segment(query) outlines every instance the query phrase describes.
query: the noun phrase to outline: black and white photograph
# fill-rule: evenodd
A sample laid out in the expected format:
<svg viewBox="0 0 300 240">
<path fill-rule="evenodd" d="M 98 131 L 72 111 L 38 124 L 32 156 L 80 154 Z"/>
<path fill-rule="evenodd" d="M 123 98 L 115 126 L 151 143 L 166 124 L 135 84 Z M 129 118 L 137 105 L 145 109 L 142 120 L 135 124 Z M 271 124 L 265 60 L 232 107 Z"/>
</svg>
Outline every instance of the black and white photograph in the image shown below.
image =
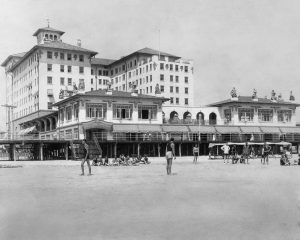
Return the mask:
<svg viewBox="0 0 300 240">
<path fill-rule="evenodd" d="M 300 1 L 290 0 L 78 0 L 0 0 L 0 229 L 0 240 L 195 240 L 300 240 Z"/>
</svg>

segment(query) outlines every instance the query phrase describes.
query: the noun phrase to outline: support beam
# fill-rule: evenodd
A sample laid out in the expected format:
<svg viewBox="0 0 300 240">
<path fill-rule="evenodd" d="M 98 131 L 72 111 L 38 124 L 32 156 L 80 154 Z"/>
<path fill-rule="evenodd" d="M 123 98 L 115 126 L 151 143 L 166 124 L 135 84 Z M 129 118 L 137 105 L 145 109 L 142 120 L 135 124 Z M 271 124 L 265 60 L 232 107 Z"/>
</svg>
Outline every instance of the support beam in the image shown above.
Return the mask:
<svg viewBox="0 0 300 240">
<path fill-rule="evenodd" d="M 69 156 L 68 151 L 69 144 L 67 143 L 65 143 L 64 154 L 65 152 L 65 159 L 68 160 L 69 160 Z"/>
<path fill-rule="evenodd" d="M 179 156 L 181 157 L 182 154 L 181 151 L 182 144 L 180 142 L 179 147 Z"/>
<path fill-rule="evenodd" d="M 43 143 L 40 143 L 39 146 L 39 157 L 42 162 L 44 160 L 43 155 Z"/>
<path fill-rule="evenodd" d="M 115 143 L 114 146 L 114 156 L 116 159 L 117 155 L 117 143 Z"/>
<path fill-rule="evenodd" d="M 138 143 L 137 155 L 140 156 L 140 143 Z"/>
<path fill-rule="evenodd" d="M 160 157 L 160 155 L 161 147 L 159 143 L 158 144 L 158 157 Z"/>
</svg>

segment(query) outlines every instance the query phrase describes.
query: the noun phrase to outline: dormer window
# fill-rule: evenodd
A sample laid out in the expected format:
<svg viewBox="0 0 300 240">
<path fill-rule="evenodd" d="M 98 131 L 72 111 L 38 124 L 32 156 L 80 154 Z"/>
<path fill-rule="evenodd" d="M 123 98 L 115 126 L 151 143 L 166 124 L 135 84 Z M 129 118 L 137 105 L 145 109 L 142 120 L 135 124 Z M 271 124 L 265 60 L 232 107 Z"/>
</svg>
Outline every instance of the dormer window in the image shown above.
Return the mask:
<svg viewBox="0 0 300 240">
<path fill-rule="evenodd" d="M 53 40 L 53 36 L 54 35 L 50 34 L 50 40 Z"/>
<path fill-rule="evenodd" d="M 57 39 L 57 35 L 54 35 L 54 39 L 56 42 Z"/>
<path fill-rule="evenodd" d="M 48 34 L 45 34 L 45 38 L 48 39 Z"/>
</svg>

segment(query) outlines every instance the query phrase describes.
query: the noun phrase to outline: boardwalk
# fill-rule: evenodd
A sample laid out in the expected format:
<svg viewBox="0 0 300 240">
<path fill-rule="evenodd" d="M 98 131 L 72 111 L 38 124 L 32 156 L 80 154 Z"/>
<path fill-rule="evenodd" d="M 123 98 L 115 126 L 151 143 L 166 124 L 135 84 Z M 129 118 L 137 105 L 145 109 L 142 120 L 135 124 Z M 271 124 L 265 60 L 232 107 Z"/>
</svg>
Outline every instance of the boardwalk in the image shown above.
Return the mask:
<svg viewBox="0 0 300 240">
<path fill-rule="evenodd" d="M 92 167 L 93 176 L 79 177 L 80 169 L 79 162 L 69 161 L 21 162 L 1 162 L 0 164 L 24 166 L 20 168 L 0 168 L 0 239 L 76 239 L 217 239 L 265 239 L 299 239 L 299 220 L 300 166 L 280 167 L 277 159 L 268 166 L 262 166 L 257 159 L 249 165 L 224 165 L 221 160 L 208 161 L 202 156 L 198 165 L 192 165 L 192 158 L 181 158 L 174 162 L 174 175 L 166 177 L 163 159 L 153 159 L 150 165 L 126 167 Z"/>
</svg>

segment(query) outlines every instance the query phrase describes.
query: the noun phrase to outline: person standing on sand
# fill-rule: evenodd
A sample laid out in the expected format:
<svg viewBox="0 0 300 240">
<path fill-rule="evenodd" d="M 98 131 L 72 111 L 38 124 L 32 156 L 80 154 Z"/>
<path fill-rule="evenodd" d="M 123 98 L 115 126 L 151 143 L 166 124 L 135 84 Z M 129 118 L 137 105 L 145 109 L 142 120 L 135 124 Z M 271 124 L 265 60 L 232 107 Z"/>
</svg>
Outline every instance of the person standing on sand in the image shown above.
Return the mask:
<svg viewBox="0 0 300 240">
<path fill-rule="evenodd" d="M 174 138 L 171 138 L 169 142 L 167 143 L 166 150 L 166 155 L 167 165 L 166 169 L 167 171 L 167 175 L 171 175 L 172 160 L 175 159 L 176 159 L 175 154 L 175 149 Z"/>
<path fill-rule="evenodd" d="M 197 163 L 197 159 L 199 155 L 199 149 L 198 145 L 194 145 L 193 150 L 193 157 L 194 155 L 193 163 L 196 164 Z"/>
<path fill-rule="evenodd" d="M 82 174 L 80 175 L 84 175 L 84 164 L 86 161 L 89 169 L 89 174 L 87 175 L 92 175 L 91 172 L 91 167 L 89 157 L 89 146 L 84 138 L 82 141 L 84 152 L 84 158 L 82 160 L 81 164 Z"/>
</svg>

